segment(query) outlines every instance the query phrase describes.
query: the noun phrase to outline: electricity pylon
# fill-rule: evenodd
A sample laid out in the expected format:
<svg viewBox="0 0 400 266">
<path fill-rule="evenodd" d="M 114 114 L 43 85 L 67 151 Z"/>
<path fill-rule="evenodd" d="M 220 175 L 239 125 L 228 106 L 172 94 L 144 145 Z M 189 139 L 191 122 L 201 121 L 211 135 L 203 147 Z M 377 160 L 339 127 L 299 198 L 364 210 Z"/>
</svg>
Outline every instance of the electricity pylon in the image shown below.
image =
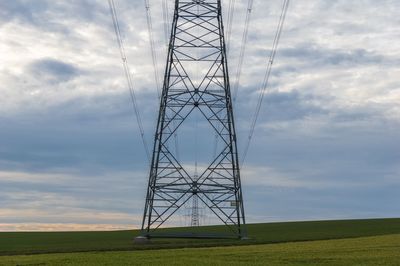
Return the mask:
<svg viewBox="0 0 400 266">
<path fill-rule="evenodd" d="M 146 237 L 246 237 L 244 208 L 243 203 L 237 146 L 228 71 L 221 7 L 221 0 L 176 0 L 164 79 L 154 144 L 142 225 L 142 234 Z M 225 225 L 228 233 L 222 235 L 209 232 L 196 233 L 184 231 L 171 234 L 161 233 L 158 229 L 166 224 L 191 198 L 196 204 L 200 203 Z M 218 144 L 201 171 L 197 172 L 197 160 L 195 172 L 188 163 L 184 163 L 173 143 L 175 134 L 185 137 L 184 125 L 193 122 L 193 116 L 207 124 L 211 134 L 204 134 L 200 128 L 192 134 L 198 134 L 212 143 L 215 134 L 218 139 Z M 194 147 L 196 152 L 200 147 Z M 199 146 L 206 145 L 206 141 Z"/>
</svg>

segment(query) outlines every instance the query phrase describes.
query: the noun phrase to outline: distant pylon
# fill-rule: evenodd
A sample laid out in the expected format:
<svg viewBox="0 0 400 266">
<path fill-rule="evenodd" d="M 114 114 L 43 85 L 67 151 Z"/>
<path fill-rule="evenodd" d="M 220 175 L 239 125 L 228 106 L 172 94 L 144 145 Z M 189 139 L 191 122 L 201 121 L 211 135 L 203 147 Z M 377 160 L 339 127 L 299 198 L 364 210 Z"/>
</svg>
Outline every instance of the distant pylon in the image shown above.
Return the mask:
<svg viewBox="0 0 400 266">
<path fill-rule="evenodd" d="M 179 237 L 246 237 L 244 208 L 243 203 L 237 146 L 228 71 L 221 7 L 221 0 L 176 0 L 162 93 L 156 130 L 142 226 L 143 236 L 150 237 L 164 236 Z M 226 234 L 202 233 L 185 233 L 161 234 L 157 229 L 165 225 L 192 198 L 192 215 L 191 226 L 199 225 L 199 203 L 225 225 Z M 197 156 L 195 161 L 196 169 L 192 174 L 191 162 L 185 162 L 185 157 L 175 149 L 173 135 L 179 131 L 179 136 L 188 136 L 188 129 L 194 129 L 190 126 L 194 115 L 205 123 L 193 132 L 206 139 L 196 147 L 186 147 L 186 150 L 194 150 L 196 153 L 213 141 L 214 135 L 218 135 L 219 143 L 214 154 L 209 155 L 203 165 L 203 169 L 197 173 Z M 180 147 L 194 144 L 188 141 L 180 144 Z M 211 133 L 204 133 L 207 129 Z"/>
<path fill-rule="evenodd" d="M 191 225 L 192 227 L 201 225 L 200 224 L 199 213 L 198 194 L 197 196 L 198 191 L 193 191 L 192 195 L 192 199 L 191 218 Z M 193 180 L 196 186 L 198 181 L 197 163 L 195 165 L 195 173 L 193 179 Z"/>
<path fill-rule="evenodd" d="M 195 193 L 192 197 L 192 206 L 191 221 L 191 225 L 192 227 L 201 225 L 200 224 L 199 216 L 199 212 L 198 197 Z"/>
</svg>

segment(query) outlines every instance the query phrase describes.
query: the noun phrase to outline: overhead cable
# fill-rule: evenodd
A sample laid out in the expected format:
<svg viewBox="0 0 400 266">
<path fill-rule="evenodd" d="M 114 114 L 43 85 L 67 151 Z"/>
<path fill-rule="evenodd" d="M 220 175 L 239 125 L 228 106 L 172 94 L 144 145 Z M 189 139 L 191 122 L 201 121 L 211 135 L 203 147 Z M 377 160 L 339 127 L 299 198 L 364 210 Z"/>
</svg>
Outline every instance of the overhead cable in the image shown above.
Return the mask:
<svg viewBox="0 0 400 266">
<path fill-rule="evenodd" d="M 227 57 L 229 55 L 230 47 L 230 43 L 232 32 L 233 20 L 235 12 L 235 6 L 236 0 L 229 0 L 228 6 L 227 9 L 227 28 L 225 41 L 226 43 L 226 53 Z M 216 156 L 219 140 L 219 134 L 216 132 L 214 136 L 214 142 L 213 155 Z M 217 129 L 219 132 L 219 126 L 218 124 Z"/>
<path fill-rule="evenodd" d="M 246 12 L 245 22 L 243 31 L 241 44 L 239 57 L 238 64 L 236 71 L 235 81 L 233 89 L 233 101 L 236 101 L 237 94 L 239 85 L 240 85 L 240 81 L 242 70 L 243 61 L 246 49 L 247 42 L 248 38 L 248 31 L 251 18 L 251 16 L 253 5 L 253 0 L 249 0 Z"/>
<path fill-rule="evenodd" d="M 289 0 L 284 0 L 283 3 L 282 10 L 277 27 L 272 47 L 267 65 L 267 67 L 262 84 L 260 89 L 261 91 L 259 95 L 255 111 L 252 120 L 246 144 L 243 152 L 241 165 L 243 166 L 252 139 L 262 103 L 264 97 L 268 86 L 268 83 L 271 72 L 272 67 L 278 46 L 282 31 L 287 12 L 289 4 Z"/>
<path fill-rule="evenodd" d="M 160 90 L 161 90 L 159 77 L 158 70 L 158 61 L 157 54 L 155 48 L 155 44 L 153 34 L 152 18 L 150 9 L 150 5 L 149 0 L 144 0 L 145 7 L 146 11 L 147 26 L 149 38 L 153 67 L 156 85 L 157 94 L 159 99 L 161 96 Z"/>
<path fill-rule="evenodd" d="M 163 0 L 162 5 L 163 24 L 164 31 L 164 35 L 166 46 L 167 51 L 168 51 L 169 35 L 169 9 L 168 0 Z"/>
<path fill-rule="evenodd" d="M 162 89 L 159 77 L 158 66 L 158 59 L 157 52 L 155 48 L 155 44 L 153 32 L 152 15 L 151 16 L 150 1 L 148 0 L 144 0 L 145 7 L 146 11 L 147 26 L 150 46 L 151 53 L 154 73 L 158 98 L 160 101 L 161 97 L 161 93 Z M 168 28 L 169 28 L 167 24 L 169 19 L 168 6 L 168 0 L 164 0 L 162 6 L 163 19 L 164 29 L 164 36 L 167 46 L 169 41 Z M 176 131 L 173 136 L 174 136 L 175 146 L 176 157 L 179 158 L 179 147 L 178 134 Z M 176 128 L 176 124 L 174 120 L 173 125 Z M 168 45 L 167 47 L 167 53 L 168 51 Z M 169 130 L 171 128 L 168 126 Z"/>
<path fill-rule="evenodd" d="M 126 54 L 120 29 L 117 15 L 115 5 L 113 0 L 108 0 L 114 28 L 118 44 L 120 52 L 124 70 L 127 81 L 128 86 L 130 93 L 131 100 L 135 114 L 140 133 L 143 144 L 146 154 L 147 158 L 150 164 L 150 152 L 145 138 L 144 129 L 139 109 L 136 96 L 134 91 L 132 78 L 129 67 Z"/>
<path fill-rule="evenodd" d="M 226 51 L 227 49 L 226 53 L 229 54 L 230 47 L 230 43 L 232 31 L 232 29 L 235 7 L 236 0 L 229 0 L 228 9 L 227 25 L 226 42 L 227 46 Z"/>
</svg>

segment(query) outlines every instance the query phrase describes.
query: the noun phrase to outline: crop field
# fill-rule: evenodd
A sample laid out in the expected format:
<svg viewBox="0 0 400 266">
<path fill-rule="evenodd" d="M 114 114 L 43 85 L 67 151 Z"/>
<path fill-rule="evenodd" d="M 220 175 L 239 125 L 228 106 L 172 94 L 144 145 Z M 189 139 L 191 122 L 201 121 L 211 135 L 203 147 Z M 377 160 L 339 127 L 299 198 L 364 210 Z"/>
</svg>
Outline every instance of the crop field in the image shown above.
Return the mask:
<svg viewBox="0 0 400 266">
<path fill-rule="evenodd" d="M 152 239 L 151 244 L 141 245 L 134 245 L 132 239 L 139 231 L 93 232 L 22 233 L 0 233 L 0 265 L 136 265 L 283 265 L 400 265 L 400 219 L 376 219 L 368 220 L 321 221 L 254 224 L 248 226 L 249 233 L 251 240 Z M 218 226 L 209 229 L 217 230 Z M 168 231 L 177 229 L 164 229 Z"/>
<path fill-rule="evenodd" d="M 32 255 L 0 256 L 0 265 L 375 265 L 400 265 L 400 234 L 381 236 L 331 240 L 327 240 L 274 244 L 269 244 L 223 247 L 205 248 L 194 248 L 134 251 L 117 251 L 95 252 L 67 253 Z"/>
</svg>

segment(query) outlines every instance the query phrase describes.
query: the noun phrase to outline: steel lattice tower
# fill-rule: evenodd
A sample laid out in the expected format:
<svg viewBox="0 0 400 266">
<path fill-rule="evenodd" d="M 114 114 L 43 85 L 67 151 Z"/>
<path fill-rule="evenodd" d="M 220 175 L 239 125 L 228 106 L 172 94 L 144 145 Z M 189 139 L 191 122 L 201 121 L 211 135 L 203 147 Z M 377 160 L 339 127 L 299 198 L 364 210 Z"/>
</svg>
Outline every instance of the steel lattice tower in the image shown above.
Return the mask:
<svg viewBox="0 0 400 266">
<path fill-rule="evenodd" d="M 151 163 L 142 227 L 143 236 L 148 237 L 166 236 L 181 237 L 218 237 L 222 236 L 208 232 L 197 234 L 189 233 L 162 235 L 157 230 L 190 200 L 194 201 L 198 212 L 197 201 L 210 210 L 226 227 L 228 233 L 223 236 L 246 237 L 244 212 L 236 137 L 229 80 L 223 25 L 221 9 L 221 0 L 176 0 L 165 73 Z M 197 113 L 197 119 L 202 119 L 212 132 L 201 137 L 208 137 L 210 144 L 214 139 L 214 135 L 218 137 L 219 144 L 214 153 L 205 164 L 204 169 L 196 173 L 186 164 L 179 159 L 178 152 L 174 145 L 174 136 L 178 131 L 181 137 L 186 131 L 181 131 L 185 124 L 190 122 Z M 196 129 L 196 135 L 202 132 Z"/>
</svg>

